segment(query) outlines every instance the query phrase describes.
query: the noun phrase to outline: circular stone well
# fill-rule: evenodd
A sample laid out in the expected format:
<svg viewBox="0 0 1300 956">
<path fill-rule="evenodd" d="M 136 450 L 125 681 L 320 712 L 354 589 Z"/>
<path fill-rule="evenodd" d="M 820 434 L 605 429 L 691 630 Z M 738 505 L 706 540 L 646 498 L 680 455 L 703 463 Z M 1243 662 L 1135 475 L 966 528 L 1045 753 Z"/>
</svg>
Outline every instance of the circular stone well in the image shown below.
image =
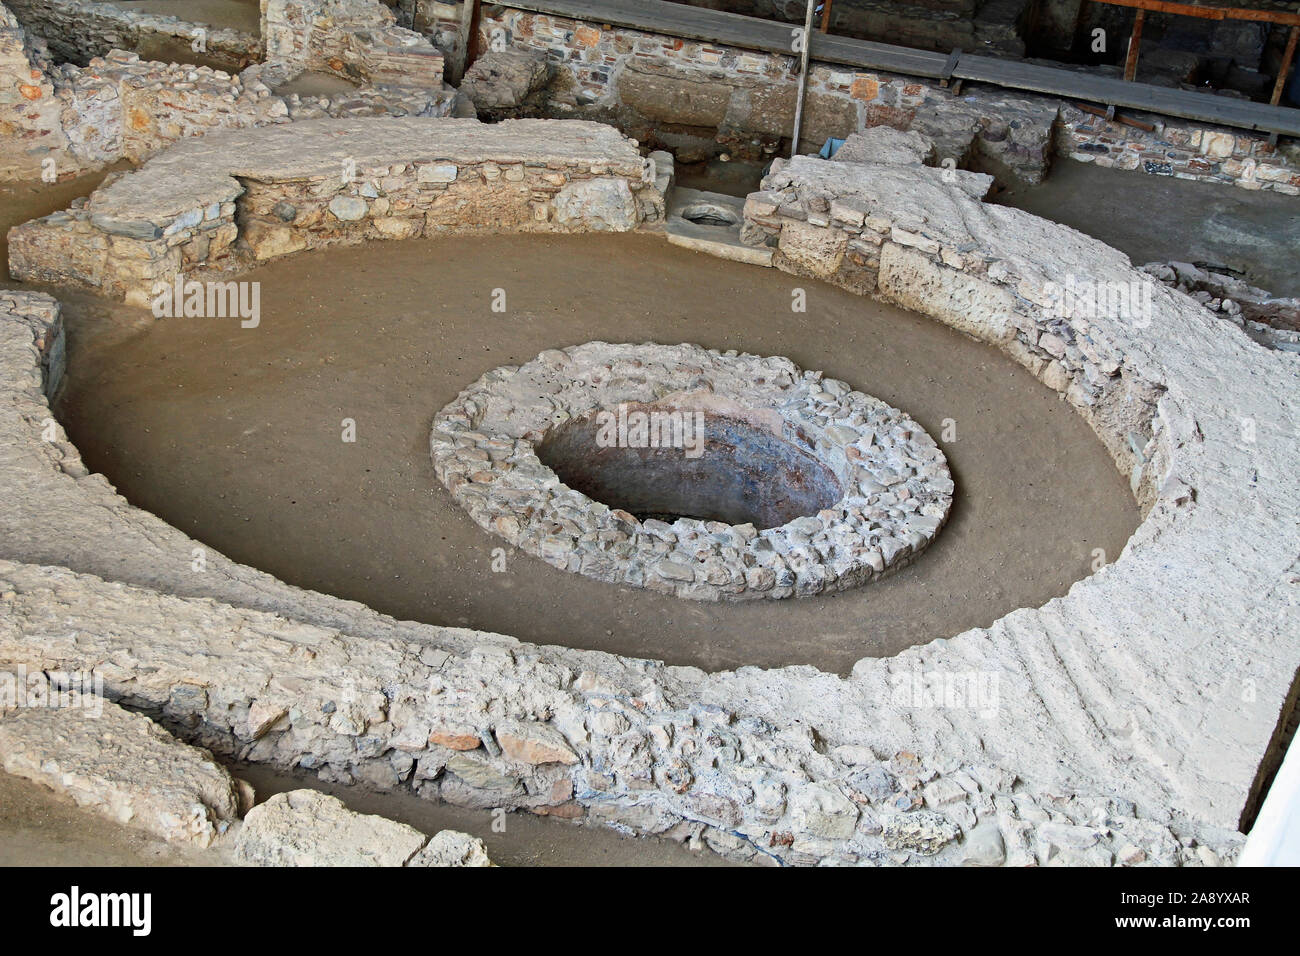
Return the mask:
<svg viewBox="0 0 1300 956">
<path fill-rule="evenodd" d="M 599 579 L 705 600 L 803 596 L 856 586 L 905 564 L 932 541 L 948 516 L 954 488 L 945 457 L 931 437 L 904 413 L 819 372 L 801 370 L 788 359 L 707 350 L 695 345 L 593 343 L 543 353 L 524 366 L 504 366 L 487 373 L 435 416 L 430 449 L 438 478 L 479 525 L 555 566 Z"/>
</svg>

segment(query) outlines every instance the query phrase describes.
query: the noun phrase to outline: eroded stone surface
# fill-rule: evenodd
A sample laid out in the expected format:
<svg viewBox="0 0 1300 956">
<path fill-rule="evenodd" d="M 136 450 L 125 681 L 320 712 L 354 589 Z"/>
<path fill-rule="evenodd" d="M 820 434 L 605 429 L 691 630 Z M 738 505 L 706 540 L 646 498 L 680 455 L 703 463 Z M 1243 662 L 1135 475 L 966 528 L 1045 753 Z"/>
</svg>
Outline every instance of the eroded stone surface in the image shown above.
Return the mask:
<svg viewBox="0 0 1300 956">
<path fill-rule="evenodd" d="M 465 74 L 460 88 L 469 98 L 477 109 L 483 111 L 500 111 L 520 108 L 529 96 L 546 82 L 549 76 L 549 68 L 545 57 L 538 52 L 523 50 L 488 51 L 476 59 Z"/>
<path fill-rule="evenodd" d="M 278 794 L 250 810 L 235 841 L 235 857 L 240 863 L 262 866 L 365 867 L 433 867 L 492 866 L 481 841 L 458 831 L 442 831 L 431 838 L 410 826 L 375 815 L 353 812 L 335 797 L 305 788 Z"/>
<path fill-rule="evenodd" d="M 164 839 L 206 847 L 227 830 L 240 812 L 241 790 L 227 772 L 213 761 L 209 753 L 178 741 L 147 717 L 128 711 L 108 700 L 78 691 L 61 691 L 40 673 L 0 672 L 0 766 L 5 772 L 40 783 L 117 822 L 140 827 Z M 58 695 L 59 707 L 50 703 L 52 695 Z"/>
</svg>

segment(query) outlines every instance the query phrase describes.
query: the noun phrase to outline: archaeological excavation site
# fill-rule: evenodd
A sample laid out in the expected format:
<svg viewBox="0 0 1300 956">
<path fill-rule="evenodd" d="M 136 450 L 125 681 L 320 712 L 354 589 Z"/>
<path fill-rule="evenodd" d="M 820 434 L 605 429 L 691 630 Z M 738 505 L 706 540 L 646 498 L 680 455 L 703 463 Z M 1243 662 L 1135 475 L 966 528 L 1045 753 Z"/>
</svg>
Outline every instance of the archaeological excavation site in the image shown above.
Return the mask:
<svg viewBox="0 0 1300 956">
<path fill-rule="evenodd" d="M 111 925 L 87 888 L 125 868 L 684 867 L 1105 868 L 1109 887 L 1144 887 L 1134 869 L 1170 868 L 1223 892 L 1253 867 L 1300 864 L 1300 338 L 1300 6 L 1268 0 L 0 0 L 0 796 L 0 864 L 55 873 L 34 916 L 54 927 Z M 1223 895 L 1169 917 L 1250 926 L 1248 901 Z M 1129 902 L 1107 889 L 1099 914 L 1127 918 Z"/>
</svg>

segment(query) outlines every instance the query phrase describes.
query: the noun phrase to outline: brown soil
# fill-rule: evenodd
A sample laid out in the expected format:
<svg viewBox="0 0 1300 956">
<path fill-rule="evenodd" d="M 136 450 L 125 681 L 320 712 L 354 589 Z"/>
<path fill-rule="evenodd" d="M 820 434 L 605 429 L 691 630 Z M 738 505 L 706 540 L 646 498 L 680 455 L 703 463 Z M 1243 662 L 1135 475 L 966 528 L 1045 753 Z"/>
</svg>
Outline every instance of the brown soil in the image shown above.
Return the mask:
<svg viewBox="0 0 1300 956">
<path fill-rule="evenodd" d="M 106 474 L 127 498 L 230 556 L 295 584 L 358 600 L 398 617 L 502 632 L 530 641 L 600 649 L 711 669 L 808 663 L 843 673 L 862 656 L 880 656 L 990 622 L 1015 608 L 1042 604 L 1088 573 L 1094 547 L 1116 557 L 1136 524 L 1137 512 L 1120 477 L 1095 437 L 1067 405 L 1000 354 L 932 321 L 824 285 L 689 253 L 648 235 L 423 240 L 330 250 L 282 260 L 245 275 L 261 284 L 261 325 L 243 330 L 236 320 L 154 320 L 145 312 L 80 296 L 67 300 L 71 366 L 58 412 L 89 466 Z M 493 550 L 505 544 L 476 526 L 437 482 L 427 454 L 432 414 L 467 384 L 494 366 L 526 362 L 543 349 L 594 340 L 697 342 L 709 347 L 788 355 L 803 366 L 823 370 L 908 411 L 945 446 L 959 488 L 951 520 L 929 552 L 891 579 L 837 596 L 733 605 L 688 602 L 566 574 L 520 552 L 509 552 L 505 573 L 493 573 Z M 808 289 L 808 314 L 789 310 L 794 285 Z M 494 288 L 507 290 L 509 312 L 490 311 Z M 356 420 L 357 443 L 340 441 L 343 418 Z M 945 418 L 956 422 L 956 440 L 943 440 Z"/>
<path fill-rule="evenodd" d="M 138 829 L 114 823 L 94 812 L 77 807 L 71 799 L 30 781 L 0 772 L 0 866 L 94 866 L 197 865 L 225 861 L 224 855 L 208 856 L 195 849 L 174 847 Z"/>
<path fill-rule="evenodd" d="M 284 96 L 295 94 L 302 96 L 315 96 L 328 97 L 353 93 L 358 89 L 358 85 L 345 78 L 330 73 L 307 71 L 274 89 L 275 94 Z"/>
</svg>

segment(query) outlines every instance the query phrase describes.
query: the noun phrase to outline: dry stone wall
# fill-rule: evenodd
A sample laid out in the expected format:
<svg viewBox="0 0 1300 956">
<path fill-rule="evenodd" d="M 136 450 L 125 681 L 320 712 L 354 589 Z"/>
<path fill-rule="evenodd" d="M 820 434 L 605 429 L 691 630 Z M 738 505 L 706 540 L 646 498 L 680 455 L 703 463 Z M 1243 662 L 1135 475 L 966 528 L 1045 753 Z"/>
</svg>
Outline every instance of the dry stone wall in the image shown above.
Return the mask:
<svg viewBox="0 0 1300 956">
<path fill-rule="evenodd" d="M 10 230 L 10 273 L 26 280 L 75 282 L 143 306 L 154 300 L 158 283 L 229 271 L 248 259 L 263 259 L 338 243 L 471 231 L 565 232 L 632 229 L 656 206 L 653 182 L 636 148 L 610 127 L 592 123 L 522 120 L 487 126 L 473 120 L 369 119 L 345 121 L 306 121 L 292 125 L 229 133 L 187 142 L 96 191 L 85 204 Z"/>
<path fill-rule="evenodd" d="M 1300 148 L 1293 144 L 1273 144 L 1265 134 L 1145 117 L 1157 126 L 1150 132 L 1116 121 L 1109 121 L 1066 104 L 1061 107 L 1058 148 L 1063 155 L 1080 162 L 1183 179 L 1230 184 L 1251 190 L 1269 190 L 1291 196 L 1300 195 Z"/>
<path fill-rule="evenodd" d="M 443 56 L 424 36 L 396 25 L 395 14 L 377 0 L 263 0 L 261 26 L 268 61 L 278 61 L 296 68 L 330 72 L 362 82 L 440 88 L 443 80 Z"/>
<path fill-rule="evenodd" d="M 236 74 L 209 67 L 149 61 L 132 52 L 114 50 L 82 67 L 69 63 L 53 66 L 42 40 L 22 30 L 14 16 L 0 4 L 0 134 L 0 181 L 41 178 L 48 181 L 123 160 L 139 162 L 177 141 L 220 129 L 240 129 L 301 119 L 366 116 L 447 116 L 455 108 L 455 94 L 426 70 L 401 84 L 362 86 L 351 92 L 324 96 L 273 93 L 273 88 L 300 73 L 305 64 L 280 61 L 250 66 Z"/>
<path fill-rule="evenodd" d="M 786 271 L 822 279 L 862 294 L 876 294 L 916 310 L 938 315 L 949 324 L 996 343 L 1089 418 L 1097 417 L 1098 432 L 1144 504 L 1153 500 L 1163 467 L 1149 464 L 1159 387 L 1122 374 L 1123 354 L 1111 333 L 1068 309 L 1084 309 L 1084 302 L 1063 301 L 1069 282 L 1049 280 L 1038 262 L 1034 280 L 1022 281 L 972 235 L 963 211 L 972 204 L 991 219 L 1002 215 L 1002 209 L 978 204 L 992 183 L 988 176 L 921 165 L 918 151 L 905 150 L 896 164 L 829 161 L 803 156 L 775 162 L 760 191 L 747 197 L 742 235 L 748 243 L 775 247 L 774 265 Z M 1140 327 L 1152 321 L 1156 283 L 1150 276 L 1135 273 L 1117 286 L 1133 307 L 1123 320 Z M 871 151 L 867 143 L 884 135 L 874 129 L 847 141 L 845 155 Z M 1094 280 L 1092 269 L 1078 275 L 1080 289 Z M 1011 221 L 1005 226 L 1013 236 L 1030 231 Z M 1124 258 L 1112 252 L 1109 264 L 1119 267 Z"/>
<path fill-rule="evenodd" d="M 146 53 L 178 46 L 189 48 L 209 64 L 236 72 L 261 58 L 261 40 L 256 34 L 227 28 L 218 28 L 174 17 L 142 12 L 95 0 L 6 0 L 6 4 L 25 28 L 45 40 L 56 61 L 86 65 L 92 58 L 105 56 L 115 49 Z M 184 12 L 184 4 L 176 4 L 178 12 Z"/>
</svg>

